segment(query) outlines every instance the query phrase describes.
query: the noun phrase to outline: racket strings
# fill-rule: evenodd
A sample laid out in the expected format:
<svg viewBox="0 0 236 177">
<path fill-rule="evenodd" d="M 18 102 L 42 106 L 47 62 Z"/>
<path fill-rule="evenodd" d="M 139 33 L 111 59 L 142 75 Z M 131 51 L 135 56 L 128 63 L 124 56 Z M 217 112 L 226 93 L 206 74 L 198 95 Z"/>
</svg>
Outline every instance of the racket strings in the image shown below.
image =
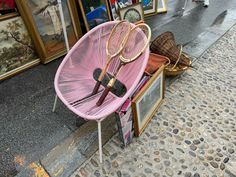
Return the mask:
<svg viewBox="0 0 236 177">
<path fill-rule="evenodd" d="M 108 71 L 108 72 L 107 71 L 106 73 L 106 77 L 110 80 L 119 66 L 120 65 L 120 61 L 118 57 L 118 56 L 112 60 L 109 66 Z M 108 75 L 108 73 L 109 72 L 110 74 L 112 75 Z"/>
<path fill-rule="evenodd" d="M 150 41 L 148 40 L 150 33 L 149 35 L 149 30 L 144 28 L 145 26 L 143 27 L 139 27 L 131 31 L 130 35 L 128 37 L 127 42 L 124 47 L 124 50 L 122 52 L 122 56 L 127 59 L 131 59 L 139 55 L 139 53 L 143 51 L 146 46 L 146 44 Z"/>
<path fill-rule="evenodd" d="M 115 55 L 121 51 L 127 38 L 127 33 L 129 32 L 130 28 L 130 24 L 127 22 L 122 22 L 118 24 L 120 25 L 115 26 L 111 33 L 111 35 L 108 41 L 108 43 L 107 48 L 110 55 Z"/>
<path fill-rule="evenodd" d="M 116 55 L 122 51 L 120 50 L 122 50 L 127 38 L 127 33 L 129 33 L 131 26 L 130 28 L 130 23 L 129 23 L 125 21 L 121 21 L 121 22 L 114 26 L 110 34 L 110 36 L 107 43 L 107 54 L 114 57 Z M 108 71 L 111 73 L 114 73 L 118 65 L 117 63 L 119 59 L 113 58 L 115 59 L 112 59 L 110 64 L 109 65 Z M 110 81 L 111 78 L 106 71 L 106 78 L 107 76 Z"/>
</svg>

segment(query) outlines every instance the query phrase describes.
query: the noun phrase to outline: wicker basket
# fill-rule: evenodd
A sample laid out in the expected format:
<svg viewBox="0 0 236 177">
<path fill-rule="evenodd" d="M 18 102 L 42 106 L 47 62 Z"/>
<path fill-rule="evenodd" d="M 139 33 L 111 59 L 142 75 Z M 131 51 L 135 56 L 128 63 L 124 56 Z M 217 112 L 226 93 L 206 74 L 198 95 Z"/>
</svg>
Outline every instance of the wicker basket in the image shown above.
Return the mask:
<svg viewBox="0 0 236 177">
<path fill-rule="evenodd" d="M 169 32 L 165 32 L 160 35 L 152 42 L 150 46 L 150 50 L 154 53 L 158 54 L 163 55 L 165 56 L 169 49 L 176 45 L 173 33 Z"/>
<path fill-rule="evenodd" d="M 176 76 L 183 73 L 183 72 L 189 68 L 188 66 L 178 65 L 173 68 L 174 64 L 169 64 L 169 65 L 165 67 L 165 72 L 166 76 Z M 192 62 L 190 61 L 192 60 L 189 60 L 189 64 L 190 66 Z"/>
<path fill-rule="evenodd" d="M 168 76 L 174 76 L 178 75 L 182 73 L 190 67 L 191 67 L 192 62 L 190 58 L 186 53 L 182 52 L 182 46 L 181 46 L 177 60 L 175 63 L 171 63 L 167 66 L 165 68 L 165 74 Z M 182 60 L 184 57 L 185 63 L 184 61 L 184 65 L 180 63 L 179 63 L 181 58 Z"/>
<path fill-rule="evenodd" d="M 189 57 L 183 52 L 182 51 L 182 46 L 180 45 L 176 45 L 178 46 L 173 46 L 173 47 L 169 49 L 165 56 L 169 58 L 171 61 L 171 63 L 176 63 L 178 60 L 178 64 L 180 64 L 184 66 L 190 66 L 189 63 Z"/>
</svg>

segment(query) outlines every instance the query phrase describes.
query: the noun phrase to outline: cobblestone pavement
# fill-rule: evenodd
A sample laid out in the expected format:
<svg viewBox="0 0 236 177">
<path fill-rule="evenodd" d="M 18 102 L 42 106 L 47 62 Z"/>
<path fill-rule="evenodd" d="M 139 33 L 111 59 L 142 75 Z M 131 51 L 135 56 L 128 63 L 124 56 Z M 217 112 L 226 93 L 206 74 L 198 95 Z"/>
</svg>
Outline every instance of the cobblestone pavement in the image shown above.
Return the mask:
<svg viewBox="0 0 236 177">
<path fill-rule="evenodd" d="M 140 138 L 135 138 L 132 143 L 125 149 L 120 148 L 120 142 L 117 134 L 103 147 L 104 155 L 103 153 L 104 161 L 103 165 L 99 164 L 98 156 L 98 152 L 95 154 L 72 175 L 74 177 L 97 176 L 140 177 L 160 177 L 175 176 L 196 177 L 203 176 L 207 177 L 236 176 L 236 112 L 236 44 L 236 25 L 197 60 L 194 64 L 195 69 L 187 71 L 166 90 L 166 97 L 164 102 Z"/>
</svg>

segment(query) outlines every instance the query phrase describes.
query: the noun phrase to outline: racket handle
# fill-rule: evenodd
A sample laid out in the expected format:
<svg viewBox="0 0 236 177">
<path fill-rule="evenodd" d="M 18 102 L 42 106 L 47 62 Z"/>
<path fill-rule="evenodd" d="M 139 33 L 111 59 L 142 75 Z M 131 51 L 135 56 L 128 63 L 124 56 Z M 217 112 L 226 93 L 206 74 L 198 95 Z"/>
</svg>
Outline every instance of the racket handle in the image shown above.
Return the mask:
<svg viewBox="0 0 236 177">
<path fill-rule="evenodd" d="M 93 90 L 92 95 L 96 94 L 98 91 L 101 84 L 101 81 L 97 81 L 97 82 Z"/>
<path fill-rule="evenodd" d="M 98 106 L 102 105 L 103 102 L 110 91 L 112 87 L 108 87 L 110 86 L 106 87 L 106 88 L 103 92 L 101 96 L 96 104 Z"/>
</svg>

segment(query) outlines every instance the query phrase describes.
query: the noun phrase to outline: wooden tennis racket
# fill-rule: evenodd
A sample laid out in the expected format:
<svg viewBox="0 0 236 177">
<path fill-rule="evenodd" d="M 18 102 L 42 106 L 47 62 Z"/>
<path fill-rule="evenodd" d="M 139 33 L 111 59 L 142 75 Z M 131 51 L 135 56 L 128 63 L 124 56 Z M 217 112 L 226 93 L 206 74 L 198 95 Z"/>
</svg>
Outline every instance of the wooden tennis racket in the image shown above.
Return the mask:
<svg viewBox="0 0 236 177">
<path fill-rule="evenodd" d="M 129 22 L 125 21 L 120 21 L 114 26 L 109 36 L 108 40 L 106 44 L 106 56 L 107 54 L 106 64 L 99 76 L 98 79 L 98 80 L 93 90 L 92 95 L 96 94 L 98 91 L 102 81 L 110 64 L 112 60 L 120 54 L 127 40 L 129 34 L 131 30 L 131 26 Z"/>
<path fill-rule="evenodd" d="M 98 106 L 100 106 L 103 102 L 113 86 L 114 86 L 116 79 L 124 65 L 125 65 L 134 61 L 142 55 L 146 49 L 149 44 L 151 37 L 151 30 L 149 26 L 145 24 L 138 24 L 131 30 L 128 36 L 125 44 L 122 49 L 121 54 L 119 57 L 120 62 L 119 65 L 114 73 L 113 77 L 112 78 L 109 82 L 107 86 L 103 92 L 101 96 L 96 104 Z"/>
</svg>

